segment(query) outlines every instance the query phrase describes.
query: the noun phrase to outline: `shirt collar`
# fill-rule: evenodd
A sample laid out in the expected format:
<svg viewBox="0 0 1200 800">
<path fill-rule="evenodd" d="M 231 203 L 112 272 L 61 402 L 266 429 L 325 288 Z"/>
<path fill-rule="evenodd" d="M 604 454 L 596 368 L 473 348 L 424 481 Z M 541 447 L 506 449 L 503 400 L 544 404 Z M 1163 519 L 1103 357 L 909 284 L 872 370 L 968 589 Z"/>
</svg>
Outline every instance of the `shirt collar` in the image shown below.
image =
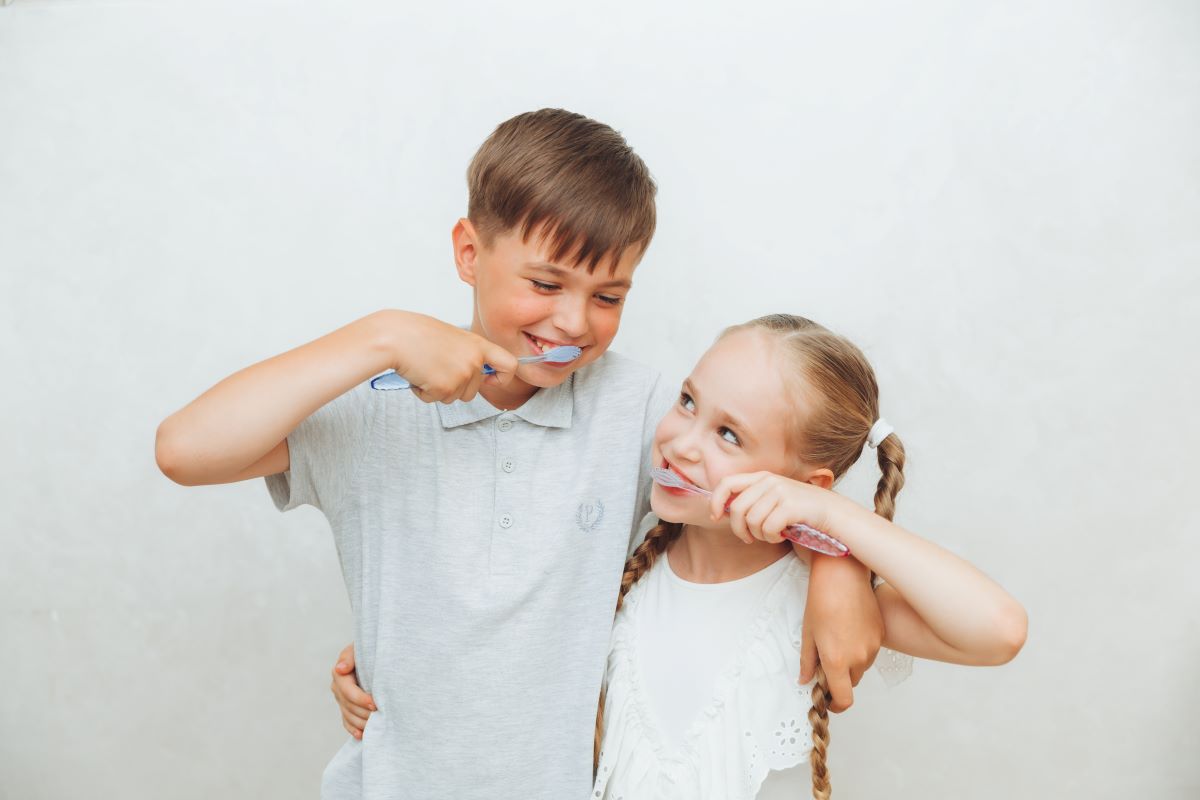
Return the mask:
<svg viewBox="0 0 1200 800">
<path fill-rule="evenodd" d="M 511 412 L 503 412 L 495 407 L 480 395 L 467 402 L 458 401 L 451 404 L 437 404 L 440 419 L 444 428 L 451 428 L 469 424 L 505 413 L 510 413 L 532 424 L 545 427 L 570 428 L 572 423 L 574 400 L 574 373 L 567 380 L 555 387 L 539 389 L 521 406 Z"/>
</svg>

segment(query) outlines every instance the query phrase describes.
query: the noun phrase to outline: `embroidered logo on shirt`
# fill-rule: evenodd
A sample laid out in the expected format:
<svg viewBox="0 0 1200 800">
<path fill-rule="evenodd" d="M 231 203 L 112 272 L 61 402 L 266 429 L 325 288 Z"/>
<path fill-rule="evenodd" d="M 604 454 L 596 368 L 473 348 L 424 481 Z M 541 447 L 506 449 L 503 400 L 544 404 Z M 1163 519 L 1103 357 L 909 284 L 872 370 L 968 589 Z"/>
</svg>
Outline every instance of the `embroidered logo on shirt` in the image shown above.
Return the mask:
<svg viewBox="0 0 1200 800">
<path fill-rule="evenodd" d="M 597 499 L 593 501 L 585 501 L 580 504 L 578 508 L 576 518 L 579 529 L 584 532 L 588 532 L 594 529 L 602 520 L 604 513 L 604 506 L 601 500 Z"/>
</svg>

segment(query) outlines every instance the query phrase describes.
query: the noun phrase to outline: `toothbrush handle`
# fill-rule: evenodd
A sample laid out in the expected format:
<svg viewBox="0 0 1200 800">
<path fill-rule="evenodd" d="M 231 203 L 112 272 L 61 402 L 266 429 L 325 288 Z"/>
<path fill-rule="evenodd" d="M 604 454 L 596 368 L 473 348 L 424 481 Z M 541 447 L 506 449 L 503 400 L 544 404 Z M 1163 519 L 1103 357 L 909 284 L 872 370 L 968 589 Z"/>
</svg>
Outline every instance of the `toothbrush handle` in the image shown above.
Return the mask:
<svg viewBox="0 0 1200 800">
<path fill-rule="evenodd" d="M 412 387 L 409 381 L 393 371 L 389 371 L 370 380 L 370 385 L 372 389 L 385 391 L 411 389 Z M 484 375 L 491 375 L 495 374 L 494 368 L 485 363 L 481 370 Z"/>
<path fill-rule="evenodd" d="M 783 538 L 819 553 L 835 557 L 844 557 L 850 554 L 849 548 L 838 540 L 816 529 L 802 523 L 794 523 L 783 529 L 780 534 Z M 727 505 L 724 511 L 729 512 L 731 506 Z M 704 491 L 705 495 L 711 496 L 710 492 Z M 738 495 L 732 495 L 730 501 Z"/>
<path fill-rule="evenodd" d="M 849 548 L 839 541 L 824 533 L 801 523 L 797 523 L 788 526 L 780 533 L 784 538 L 819 553 L 835 557 L 844 557 L 850 554 Z"/>
<path fill-rule="evenodd" d="M 411 389 L 411 383 L 394 371 L 390 371 L 371 379 L 370 384 L 372 389 L 384 391 L 394 390 Z"/>
</svg>

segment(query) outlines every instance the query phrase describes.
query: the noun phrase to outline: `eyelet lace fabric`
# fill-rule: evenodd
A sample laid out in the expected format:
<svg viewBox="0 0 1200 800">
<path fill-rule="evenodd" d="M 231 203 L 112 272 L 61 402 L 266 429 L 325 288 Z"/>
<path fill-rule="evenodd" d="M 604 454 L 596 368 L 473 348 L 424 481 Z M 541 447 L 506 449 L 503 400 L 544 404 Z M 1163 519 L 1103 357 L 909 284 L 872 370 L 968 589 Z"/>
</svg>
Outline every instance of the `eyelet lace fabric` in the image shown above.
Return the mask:
<svg viewBox="0 0 1200 800">
<path fill-rule="evenodd" d="M 698 800 L 711 799 L 752 800 L 769 771 L 795 766 L 807 760 L 812 741 L 806 714 L 811 706 L 810 686 L 798 686 L 800 628 L 807 589 L 807 567 L 796 558 L 768 591 L 733 661 L 719 676 L 710 699 L 687 730 L 680 746 L 668 748 L 657 728 L 639 675 L 637 631 L 634 619 L 641 599 L 640 583 L 631 589 L 615 622 L 609 660 L 604 735 L 592 797 L 614 800 Z"/>
<path fill-rule="evenodd" d="M 645 580 L 632 587 L 614 623 L 608 666 L 604 733 L 591 800 L 754 800 L 769 772 L 807 764 L 812 745 L 808 716 L 812 684 L 798 685 L 800 636 L 808 585 L 806 564 L 794 559 L 766 594 L 732 663 L 720 673 L 709 700 L 685 733 L 681 746 L 669 746 L 659 730 L 641 679 L 636 618 Z M 888 685 L 895 685 L 911 673 L 911 657 L 882 649 L 876 662 Z"/>
</svg>

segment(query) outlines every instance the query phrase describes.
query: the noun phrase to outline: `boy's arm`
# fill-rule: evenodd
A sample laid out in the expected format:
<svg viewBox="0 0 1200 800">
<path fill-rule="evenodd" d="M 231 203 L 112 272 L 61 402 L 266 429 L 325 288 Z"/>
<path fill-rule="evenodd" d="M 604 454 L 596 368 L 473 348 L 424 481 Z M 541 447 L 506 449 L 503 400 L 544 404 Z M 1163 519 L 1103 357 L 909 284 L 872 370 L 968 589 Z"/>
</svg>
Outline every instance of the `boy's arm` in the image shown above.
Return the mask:
<svg viewBox="0 0 1200 800">
<path fill-rule="evenodd" d="M 481 337 L 423 315 L 392 309 L 371 314 L 312 342 L 236 372 L 166 419 L 158 428 L 155 449 L 157 465 L 170 479 L 185 485 L 225 483 L 284 472 L 290 466 L 286 438 L 307 416 L 363 381 L 390 368 L 410 379 L 418 398 L 425 401 L 471 399 L 485 379 L 480 370 L 485 362 L 493 366 L 497 375 L 486 379 L 506 383 L 516 368 L 516 357 Z"/>
<path fill-rule="evenodd" d="M 884 638 L 884 627 L 879 605 L 871 587 L 869 570 L 852 557 L 838 558 L 817 554 L 795 545 L 798 555 L 811 562 L 809 586 L 802 628 L 801 664 L 800 683 L 811 681 L 818 661 L 825 672 L 831 697 L 830 710 L 840 713 L 852 705 L 854 687 L 874 661 Z"/>
</svg>

